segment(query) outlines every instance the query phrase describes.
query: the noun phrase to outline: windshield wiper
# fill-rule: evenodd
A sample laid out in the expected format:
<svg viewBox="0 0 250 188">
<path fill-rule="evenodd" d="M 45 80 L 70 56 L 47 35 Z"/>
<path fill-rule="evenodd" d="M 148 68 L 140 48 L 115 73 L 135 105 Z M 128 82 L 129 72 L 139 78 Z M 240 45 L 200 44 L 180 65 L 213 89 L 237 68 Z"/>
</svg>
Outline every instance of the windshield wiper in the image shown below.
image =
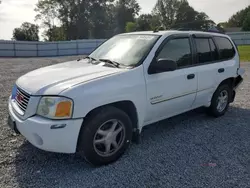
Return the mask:
<svg viewBox="0 0 250 188">
<path fill-rule="evenodd" d="M 120 67 L 120 64 L 118 62 L 107 59 L 99 59 L 99 61 L 107 63 L 112 65 L 118 68 Z"/>
<path fill-rule="evenodd" d="M 93 61 L 98 61 L 96 59 L 89 56 L 88 56 L 83 59 L 89 59 Z"/>
<path fill-rule="evenodd" d="M 88 59 L 92 61 L 90 62 L 94 61 L 98 61 L 96 59 L 89 56 L 86 56 L 86 57 L 78 59 L 77 61 L 79 61 L 83 59 Z"/>
</svg>

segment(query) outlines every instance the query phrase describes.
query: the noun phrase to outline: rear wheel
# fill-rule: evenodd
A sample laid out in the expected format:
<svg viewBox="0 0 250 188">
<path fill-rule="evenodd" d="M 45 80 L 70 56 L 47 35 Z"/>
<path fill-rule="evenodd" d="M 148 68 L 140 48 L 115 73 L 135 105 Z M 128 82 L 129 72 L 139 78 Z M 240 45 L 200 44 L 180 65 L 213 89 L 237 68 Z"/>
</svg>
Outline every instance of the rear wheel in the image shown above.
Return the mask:
<svg viewBox="0 0 250 188">
<path fill-rule="evenodd" d="M 228 109 L 232 94 L 232 92 L 231 88 L 228 84 L 224 84 L 224 85 L 219 86 L 217 90 L 216 90 L 214 94 L 211 102 L 211 106 L 208 109 L 208 113 L 213 116 L 215 117 L 219 117 L 224 115 L 227 110 Z"/>
<path fill-rule="evenodd" d="M 90 163 L 96 166 L 105 165 L 113 162 L 117 160 L 121 157 L 128 147 L 131 141 L 132 137 L 132 124 L 130 119 L 126 113 L 119 109 L 111 106 L 101 108 L 90 115 L 87 119 L 81 130 L 79 137 L 78 149 L 83 157 Z"/>
</svg>

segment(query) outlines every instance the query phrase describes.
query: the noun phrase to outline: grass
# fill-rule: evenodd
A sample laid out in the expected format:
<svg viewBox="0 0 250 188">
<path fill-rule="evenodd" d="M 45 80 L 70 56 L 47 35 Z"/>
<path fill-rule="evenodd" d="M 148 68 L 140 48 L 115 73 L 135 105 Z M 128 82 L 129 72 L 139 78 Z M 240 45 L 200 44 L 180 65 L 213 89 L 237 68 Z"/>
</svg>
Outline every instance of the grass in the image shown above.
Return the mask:
<svg viewBox="0 0 250 188">
<path fill-rule="evenodd" d="M 239 51 L 240 55 L 240 58 L 241 62 L 250 62 L 250 45 L 246 45 L 242 46 L 238 46 Z"/>
</svg>

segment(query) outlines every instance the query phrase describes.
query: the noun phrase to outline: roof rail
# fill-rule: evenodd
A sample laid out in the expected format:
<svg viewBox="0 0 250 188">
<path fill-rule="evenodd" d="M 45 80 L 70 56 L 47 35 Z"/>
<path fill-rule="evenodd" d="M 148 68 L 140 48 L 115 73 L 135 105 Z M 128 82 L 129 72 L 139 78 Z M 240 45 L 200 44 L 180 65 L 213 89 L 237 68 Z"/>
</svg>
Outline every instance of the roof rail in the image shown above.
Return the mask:
<svg viewBox="0 0 250 188">
<path fill-rule="evenodd" d="M 188 28 L 172 28 L 179 31 L 194 31 L 207 32 L 218 33 L 225 34 L 225 32 L 216 28 L 217 27 L 212 27 L 214 28 L 210 28 L 206 30 L 204 29 L 202 29 L 198 30 L 200 29 Z"/>
</svg>

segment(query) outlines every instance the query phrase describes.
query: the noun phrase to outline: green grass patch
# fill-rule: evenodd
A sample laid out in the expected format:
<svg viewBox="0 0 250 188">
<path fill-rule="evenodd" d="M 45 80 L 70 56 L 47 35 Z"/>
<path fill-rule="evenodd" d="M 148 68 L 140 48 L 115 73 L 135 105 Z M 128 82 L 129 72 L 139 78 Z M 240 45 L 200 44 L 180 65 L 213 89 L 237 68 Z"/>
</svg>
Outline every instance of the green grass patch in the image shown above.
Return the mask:
<svg viewBox="0 0 250 188">
<path fill-rule="evenodd" d="M 238 46 L 239 51 L 240 55 L 240 58 L 241 62 L 250 62 L 250 45 L 245 45 L 241 46 Z"/>
</svg>

